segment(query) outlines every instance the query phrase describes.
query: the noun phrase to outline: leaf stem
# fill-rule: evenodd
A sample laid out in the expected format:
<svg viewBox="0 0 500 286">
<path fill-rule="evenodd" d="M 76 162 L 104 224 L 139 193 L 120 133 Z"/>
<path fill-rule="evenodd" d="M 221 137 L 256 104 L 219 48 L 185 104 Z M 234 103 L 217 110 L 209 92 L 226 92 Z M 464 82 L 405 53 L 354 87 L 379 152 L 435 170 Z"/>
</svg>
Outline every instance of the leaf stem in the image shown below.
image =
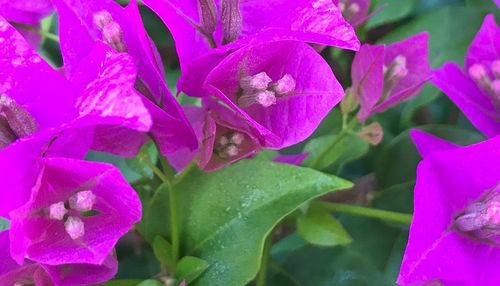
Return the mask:
<svg viewBox="0 0 500 286">
<path fill-rule="evenodd" d="M 273 232 L 271 232 L 266 239 L 264 245 L 262 259 L 259 273 L 258 274 L 256 281 L 256 286 L 265 286 L 267 273 L 267 270 L 270 258 L 270 252 L 272 244 Z"/>
<path fill-rule="evenodd" d="M 177 201 L 175 189 L 171 186 L 167 186 L 169 191 L 170 214 L 171 226 L 171 236 L 173 265 L 174 271 L 178 260 L 179 260 L 180 242 L 180 237 L 179 224 L 177 208 Z"/>
<path fill-rule="evenodd" d="M 321 152 L 311 164 L 310 167 L 316 169 L 321 169 L 320 166 L 321 161 L 337 144 L 341 142 L 344 137 L 349 134 L 350 134 L 351 130 L 350 129 L 352 124 L 355 120 L 355 118 L 350 122 L 348 124 L 348 114 L 343 114 L 342 117 L 342 127 L 341 131 L 337 134 L 334 140 Z"/>
<path fill-rule="evenodd" d="M 408 225 L 411 224 L 412 218 L 411 214 L 376 209 L 353 205 L 329 202 L 315 202 L 320 206 L 331 211 L 336 212 L 359 216 L 382 219 L 382 220 L 389 221 L 397 222 Z"/>
</svg>

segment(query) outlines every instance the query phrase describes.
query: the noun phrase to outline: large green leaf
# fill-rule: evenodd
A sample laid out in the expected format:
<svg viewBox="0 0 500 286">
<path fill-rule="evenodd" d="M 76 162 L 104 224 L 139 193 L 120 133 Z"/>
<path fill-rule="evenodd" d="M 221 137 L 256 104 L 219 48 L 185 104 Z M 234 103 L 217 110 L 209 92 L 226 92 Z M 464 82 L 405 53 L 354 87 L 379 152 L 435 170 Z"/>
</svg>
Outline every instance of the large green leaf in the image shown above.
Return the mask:
<svg viewBox="0 0 500 286">
<path fill-rule="evenodd" d="M 371 18 L 367 22 L 367 27 L 370 28 L 395 21 L 403 18 L 409 15 L 415 5 L 415 0 L 375 0 L 372 4 L 375 9 L 383 8 Z"/>
<path fill-rule="evenodd" d="M 309 286 L 330 286 L 334 285 L 345 286 L 384 286 L 391 285 L 391 281 L 386 279 L 382 271 L 378 269 L 362 254 L 348 247 L 321 248 L 309 246 L 306 246 L 291 253 L 290 254 L 280 269 L 280 273 L 270 278 L 268 285 L 279 286 L 287 286 L 292 285 L 289 280 L 296 281 L 296 285 Z M 288 276 L 288 281 L 282 278 Z"/>
<path fill-rule="evenodd" d="M 355 135 L 349 134 L 336 143 L 337 135 L 327 135 L 316 138 L 309 141 L 304 148 L 304 152 L 310 153 L 304 164 L 306 166 L 310 166 L 319 160 L 315 167 L 318 169 L 324 169 L 330 166 L 329 170 L 333 173 L 338 174 L 346 163 L 358 159 L 368 152 L 369 148 L 368 144 L 357 136 Z M 327 150 L 333 143 L 335 143 L 333 148 Z"/>
<path fill-rule="evenodd" d="M 344 245 L 350 243 L 352 239 L 339 221 L 334 218 L 328 211 L 318 206 L 313 205 L 307 210 L 308 211 L 297 219 L 297 233 L 308 242 L 315 245 L 324 246 L 329 246 Z"/>
<path fill-rule="evenodd" d="M 484 11 L 473 9 L 463 6 L 457 5 L 455 6 L 448 6 L 425 13 L 398 28 L 381 39 L 381 43 L 389 43 L 407 38 L 419 32 L 427 31 L 430 35 L 430 59 L 433 67 L 438 67 L 448 60 L 454 61 L 459 63 L 463 62 L 464 55 L 468 47 L 481 24 L 485 14 Z"/>
<path fill-rule="evenodd" d="M 183 180 L 174 186 L 174 190 L 177 194 L 182 246 L 182 254 L 202 258 L 210 264 L 208 270 L 191 285 L 243 285 L 251 280 L 258 271 L 261 259 L 265 238 L 280 220 L 292 212 L 305 202 L 329 192 L 350 187 L 351 183 L 342 179 L 327 175 L 311 169 L 257 160 L 246 160 L 213 173 L 206 173 L 194 168 L 185 175 Z M 166 221 L 168 213 L 156 213 Z"/>
</svg>

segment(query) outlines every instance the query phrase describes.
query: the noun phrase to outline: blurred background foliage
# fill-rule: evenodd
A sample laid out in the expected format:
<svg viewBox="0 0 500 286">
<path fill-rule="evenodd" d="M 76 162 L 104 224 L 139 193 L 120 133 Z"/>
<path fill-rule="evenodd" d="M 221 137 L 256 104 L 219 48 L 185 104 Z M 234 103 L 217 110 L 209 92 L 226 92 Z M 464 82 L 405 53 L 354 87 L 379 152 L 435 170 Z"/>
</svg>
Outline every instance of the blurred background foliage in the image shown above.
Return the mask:
<svg viewBox="0 0 500 286">
<path fill-rule="evenodd" d="M 400 223 L 390 223 L 375 219 L 345 214 L 333 216 L 322 208 L 310 206 L 308 210 L 297 211 L 286 219 L 275 232 L 270 260 L 267 264 L 267 285 L 299 285 L 306 286 L 339 285 L 393 285 L 398 272 L 408 235 L 408 226 Z M 369 119 L 382 124 L 385 135 L 382 143 L 372 148 L 356 137 L 347 137 L 321 159 L 320 169 L 327 173 L 354 181 L 356 185 L 353 189 L 337 194 L 328 196 L 325 200 L 345 202 L 408 214 L 412 212 L 412 191 L 415 180 L 416 167 L 420 158 L 408 135 L 408 130 L 412 128 L 422 129 L 458 144 L 469 144 L 483 139 L 458 110 L 437 88 L 427 84 L 416 98 Z M 360 38 L 364 43 L 389 43 L 403 39 L 419 32 L 426 31 L 430 34 L 430 61 L 433 68 L 437 68 L 447 61 L 452 61 L 462 64 L 467 48 L 478 30 L 485 15 L 491 12 L 500 17 L 499 11 L 491 0 L 372 0 L 371 10 L 382 9 L 357 30 Z M 117 254 L 121 263 L 117 279 L 132 279 L 112 282 L 105 285 L 163 285 L 155 280 L 142 280 L 154 277 L 162 268 L 156 257 L 162 250 L 159 243 L 154 251 L 146 242 L 130 234 L 118 244 Z M 141 5 L 141 11 L 146 28 L 157 45 L 165 65 L 166 77 L 173 92 L 180 73 L 173 40 L 161 21 L 148 9 Z M 144 160 L 157 161 L 155 150 L 148 145 L 137 159 L 124 159 L 98 153 L 91 153 L 87 159 L 111 162 L 118 166 L 147 201 L 148 186 L 136 180 L 142 177 L 153 178 L 153 174 L 144 168 Z M 341 116 L 337 107 L 325 120 L 310 139 L 280 152 L 287 154 L 296 154 L 307 150 L 314 158 L 340 131 Z M 350 67 L 354 53 L 328 48 L 321 53 L 331 65 L 337 77 L 345 88 L 350 86 Z M 62 66 L 57 44 L 47 37 L 39 51 L 55 66 Z M 44 20 L 43 30 L 57 34 L 57 20 L 54 16 Z M 275 151 L 267 151 L 257 157 L 266 161 L 275 155 Z M 183 103 L 196 104 L 196 100 L 180 95 L 179 100 Z M 167 223 L 167 217 L 156 217 L 157 223 Z"/>
</svg>

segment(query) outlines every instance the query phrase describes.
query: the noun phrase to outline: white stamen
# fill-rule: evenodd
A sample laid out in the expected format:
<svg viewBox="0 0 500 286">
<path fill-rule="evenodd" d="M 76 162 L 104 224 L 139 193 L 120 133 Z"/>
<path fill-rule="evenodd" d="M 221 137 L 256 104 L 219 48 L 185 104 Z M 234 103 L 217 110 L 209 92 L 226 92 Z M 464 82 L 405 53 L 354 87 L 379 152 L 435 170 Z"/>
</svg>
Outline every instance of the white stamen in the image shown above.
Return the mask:
<svg viewBox="0 0 500 286">
<path fill-rule="evenodd" d="M 253 92 L 256 90 L 266 90 L 271 82 L 272 82 L 272 79 L 264 72 L 262 72 L 252 76 L 245 76 L 240 79 L 240 85 L 243 90 L 247 92 Z"/>
<path fill-rule="evenodd" d="M 64 225 L 66 231 L 70 237 L 74 240 L 75 240 L 84 236 L 85 232 L 84 225 L 83 221 L 78 217 L 76 217 L 70 216 L 67 220 Z"/>
<path fill-rule="evenodd" d="M 55 220 L 63 220 L 64 217 L 67 213 L 68 212 L 66 208 L 65 207 L 64 202 L 57 202 L 59 203 L 55 203 L 49 206 L 49 218 Z"/>
<path fill-rule="evenodd" d="M 240 133 L 236 132 L 236 134 L 235 132 L 231 138 L 231 143 L 232 143 L 236 145 L 241 145 L 243 143 L 244 139 L 244 135 Z"/>
<path fill-rule="evenodd" d="M 283 96 L 287 95 L 291 93 L 295 90 L 296 86 L 296 82 L 293 77 L 289 74 L 285 74 L 282 78 L 272 85 L 273 90 L 275 91 L 278 96 Z"/>
<path fill-rule="evenodd" d="M 96 197 L 93 193 L 92 191 L 88 190 L 86 191 L 82 191 L 77 193 L 70 197 L 69 202 L 71 208 L 77 211 L 82 212 L 86 212 L 92 210 L 93 207 L 96 201 Z"/>
</svg>

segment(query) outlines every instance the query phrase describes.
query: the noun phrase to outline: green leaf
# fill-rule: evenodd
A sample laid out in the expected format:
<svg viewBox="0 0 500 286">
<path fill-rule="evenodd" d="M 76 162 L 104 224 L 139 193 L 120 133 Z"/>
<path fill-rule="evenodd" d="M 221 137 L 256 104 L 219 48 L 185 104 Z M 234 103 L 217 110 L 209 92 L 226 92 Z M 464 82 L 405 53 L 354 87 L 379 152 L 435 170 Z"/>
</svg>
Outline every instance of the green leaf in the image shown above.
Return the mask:
<svg viewBox="0 0 500 286">
<path fill-rule="evenodd" d="M 0 231 L 6 230 L 9 229 L 10 225 L 10 222 L 8 220 L 1 217 L 0 218 Z"/>
<path fill-rule="evenodd" d="M 139 284 L 136 285 L 138 286 L 163 286 L 165 285 L 161 282 L 157 280 L 149 279 L 147 280 L 145 280 Z"/>
<path fill-rule="evenodd" d="M 310 154 L 303 164 L 306 166 L 310 166 L 321 156 L 319 163 L 317 166 L 318 169 L 324 169 L 330 166 L 329 170 L 332 170 L 332 173 L 338 174 L 346 163 L 353 161 L 360 158 L 368 152 L 369 148 L 368 144 L 357 136 L 356 135 L 348 134 L 338 142 L 335 146 L 325 153 L 326 149 L 336 140 L 337 135 L 326 135 L 310 140 L 305 146 L 304 151 Z"/>
<path fill-rule="evenodd" d="M 483 11 L 457 5 L 455 6 L 448 6 L 430 11 L 417 17 L 405 24 L 398 27 L 397 29 L 383 37 L 380 42 L 385 43 L 391 43 L 397 41 L 402 40 L 420 32 L 428 31 L 430 36 L 430 58 L 432 67 L 439 67 L 446 61 L 454 61 L 458 63 L 462 63 L 467 49 L 480 26 L 485 15 Z"/>
<path fill-rule="evenodd" d="M 382 188 L 385 188 L 415 180 L 415 172 L 417 165 L 421 158 L 409 136 L 408 131 L 402 133 L 385 146 L 382 151 L 377 154 L 374 167 L 376 176 Z M 467 145 L 481 140 L 482 136 L 475 132 L 470 131 L 446 125 L 425 125 L 417 128 L 460 145 Z"/>
<path fill-rule="evenodd" d="M 150 164 L 156 165 L 158 158 L 158 152 L 153 142 L 154 141 L 150 141 L 143 145 L 138 155 L 134 158 L 126 159 L 127 166 L 134 171 L 144 177 L 151 177 L 152 173 L 148 166 L 147 162 Z"/>
<path fill-rule="evenodd" d="M 347 247 L 338 247 L 330 248 L 307 246 L 296 251 L 292 252 L 282 266 L 282 272 L 286 271 L 286 273 L 303 286 L 329 286 L 333 285 L 350 286 L 384 286 L 391 285 L 392 281 L 385 279 L 383 272 L 378 269 L 362 254 Z M 285 280 L 274 280 L 278 277 L 273 277 L 268 285 L 279 286 L 289 286 L 290 284 Z"/>
<path fill-rule="evenodd" d="M 297 221 L 297 233 L 308 242 L 315 245 L 324 246 L 332 246 L 349 244 L 352 240 L 351 238 L 340 222 L 333 217 L 328 211 L 318 206 L 312 205 L 305 214 L 299 217 Z"/>
<path fill-rule="evenodd" d="M 396 21 L 410 15 L 415 5 L 415 0 L 376 0 L 372 2 L 372 7 L 375 7 L 375 9 L 383 8 L 371 18 L 367 22 L 367 28 L 372 28 L 381 25 Z"/>
<path fill-rule="evenodd" d="M 161 236 L 157 236 L 154 240 L 153 245 L 153 250 L 156 257 L 163 265 L 168 266 L 172 266 L 174 263 L 172 255 L 172 245 L 166 240 L 162 237 Z"/>
<path fill-rule="evenodd" d="M 208 262 L 202 259 L 196 257 L 190 256 L 185 256 L 178 262 L 175 274 L 175 277 L 180 281 L 185 280 L 187 285 L 193 281 L 197 278 L 207 270 L 209 266 Z"/>
<path fill-rule="evenodd" d="M 99 284 L 102 286 L 136 286 L 140 284 L 142 280 L 136 279 L 121 279 L 119 280 L 113 280 L 105 283 Z"/>
<path fill-rule="evenodd" d="M 427 105 L 432 102 L 438 98 L 440 94 L 440 90 L 434 86 L 430 84 L 426 84 L 420 93 L 412 99 L 406 103 L 404 105 L 401 115 L 400 128 L 403 130 L 415 125 L 413 122 L 413 118 L 418 110 L 422 107 Z"/>
<path fill-rule="evenodd" d="M 143 228 L 145 239 L 151 243 L 153 243 L 158 236 L 163 237 L 170 237 L 170 210 L 168 186 L 164 184 L 157 189 L 149 203 L 145 208 L 144 213 L 143 220 L 144 228 Z"/>
<path fill-rule="evenodd" d="M 191 285 L 243 285 L 251 280 L 257 273 L 260 265 L 265 238 L 279 221 L 296 209 L 302 204 L 314 198 L 330 192 L 351 187 L 351 183 L 342 179 L 327 175 L 311 169 L 257 160 L 245 160 L 213 173 L 206 173 L 194 168 L 184 175 L 184 179 L 173 188 L 177 192 L 182 246 L 182 254 L 199 257 L 207 261 L 210 265 L 209 269 Z"/>
</svg>

